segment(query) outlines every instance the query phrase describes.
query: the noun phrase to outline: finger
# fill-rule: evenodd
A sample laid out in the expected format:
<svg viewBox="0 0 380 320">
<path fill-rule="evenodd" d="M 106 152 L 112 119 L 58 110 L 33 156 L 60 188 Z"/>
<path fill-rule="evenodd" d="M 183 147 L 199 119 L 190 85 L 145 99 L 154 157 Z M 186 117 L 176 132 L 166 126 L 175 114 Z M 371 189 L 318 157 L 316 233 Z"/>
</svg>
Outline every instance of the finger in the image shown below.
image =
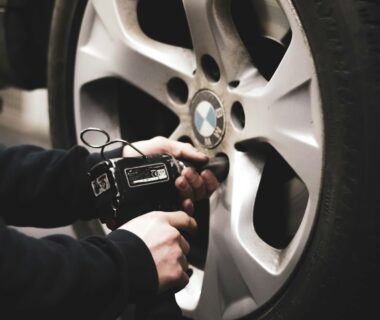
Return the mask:
<svg viewBox="0 0 380 320">
<path fill-rule="evenodd" d="M 190 246 L 187 240 L 181 235 L 180 237 L 179 244 L 181 249 L 185 256 L 189 253 L 190 249 Z M 184 270 L 186 270 L 185 268 Z"/>
<path fill-rule="evenodd" d="M 197 200 L 207 198 L 207 192 L 205 184 L 201 176 L 191 168 L 186 168 L 183 172 L 183 174 L 186 178 L 191 187 L 192 187 L 194 195 L 194 199 Z"/>
<path fill-rule="evenodd" d="M 218 188 L 219 184 L 218 180 L 217 179 L 213 173 L 209 170 L 205 170 L 201 173 L 201 177 L 202 177 L 205 184 L 208 196 L 209 196 Z"/>
<path fill-rule="evenodd" d="M 167 220 L 170 225 L 178 229 L 187 231 L 191 233 L 195 232 L 197 228 L 197 224 L 194 218 L 190 217 L 189 215 L 182 211 L 177 211 L 173 212 L 162 212 L 162 214 L 166 220 Z"/>
<path fill-rule="evenodd" d="M 189 199 L 185 199 L 182 203 L 182 207 L 185 212 L 190 215 L 193 216 L 194 212 L 194 204 L 192 200 L 188 198 Z"/>
<path fill-rule="evenodd" d="M 182 276 L 178 283 L 178 291 L 182 290 L 189 282 L 189 275 L 185 272 L 183 272 Z"/>
<path fill-rule="evenodd" d="M 193 199 L 194 197 L 193 190 L 186 178 L 183 176 L 181 176 L 177 178 L 175 182 L 175 185 L 180 192 L 182 197 L 184 198 L 188 198 Z"/>
<path fill-rule="evenodd" d="M 160 286 L 159 292 L 162 293 L 166 292 L 169 290 L 175 293 L 183 289 L 189 282 L 189 276 L 186 271 L 182 271 L 181 276 L 176 280 L 168 283 L 161 287 Z"/>
<path fill-rule="evenodd" d="M 189 266 L 187 259 L 185 256 L 186 255 L 182 255 L 178 260 L 178 261 L 182 268 L 185 273 L 188 270 Z"/>
<path fill-rule="evenodd" d="M 208 158 L 206 155 L 199 151 L 195 148 L 189 143 L 185 143 L 177 141 L 170 141 L 169 148 L 171 150 L 168 150 L 172 155 L 178 158 L 185 158 L 190 160 L 203 162 L 208 160 Z"/>
</svg>

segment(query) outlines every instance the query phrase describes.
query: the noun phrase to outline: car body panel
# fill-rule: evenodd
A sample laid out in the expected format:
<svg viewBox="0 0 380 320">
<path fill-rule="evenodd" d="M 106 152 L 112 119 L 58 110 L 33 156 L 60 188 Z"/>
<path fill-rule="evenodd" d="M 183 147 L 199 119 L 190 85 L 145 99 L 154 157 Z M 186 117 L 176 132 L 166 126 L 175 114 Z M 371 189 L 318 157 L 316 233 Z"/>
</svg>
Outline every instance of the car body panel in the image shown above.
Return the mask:
<svg viewBox="0 0 380 320">
<path fill-rule="evenodd" d="M 27 0 L 0 0 L 0 87 L 11 86 L 29 90 L 46 87 L 47 59 L 47 51 L 50 26 L 54 4 L 53 0 L 41 0 L 37 1 Z"/>
</svg>

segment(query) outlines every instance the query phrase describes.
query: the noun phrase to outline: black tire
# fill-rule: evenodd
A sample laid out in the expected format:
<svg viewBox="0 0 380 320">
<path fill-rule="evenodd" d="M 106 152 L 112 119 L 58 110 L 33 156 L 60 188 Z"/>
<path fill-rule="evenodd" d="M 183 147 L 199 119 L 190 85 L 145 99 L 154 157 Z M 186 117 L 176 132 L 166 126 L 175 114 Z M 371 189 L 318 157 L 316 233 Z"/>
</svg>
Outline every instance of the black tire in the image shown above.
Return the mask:
<svg viewBox="0 0 380 320">
<path fill-rule="evenodd" d="M 378 122 L 380 118 L 380 3 L 376 1 L 334 1 L 326 0 L 311 1 L 293 0 L 307 35 L 317 70 L 322 101 L 324 120 L 325 140 L 323 182 L 317 219 L 311 240 L 302 262 L 287 287 L 271 305 L 260 315 L 257 319 L 363 319 L 378 318 L 380 313 L 376 305 L 376 289 L 379 285 L 379 261 L 380 226 L 379 189 L 377 185 L 380 177 L 379 162 L 379 154 L 376 150 L 380 132 Z"/>
<path fill-rule="evenodd" d="M 56 1 L 53 16 L 49 49 L 48 54 L 48 83 L 49 105 L 50 130 L 53 147 L 68 149 L 77 143 L 73 110 L 73 77 L 75 57 L 76 43 L 80 26 L 81 18 L 84 12 L 87 1 Z M 93 221 L 87 222 L 79 221 L 73 224 L 73 228 L 78 238 L 83 238 L 95 234 L 104 234 L 103 230 L 97 221 Z"/>
<path fill-rule="evenodd" d="M 286 287 L 262 309 L 246 318 L 267 320 L 282 319 L 360 319 L 379 318 L 379 312 L 376 307 L 376 290 L 379 285 L 380 201 L 378 183 L 380 179 L 378 143 L 380 114 L 380 6 L 377 0 L 293 0 L 310 44 L 318 76 L 324 117 L 324 159 L 323 180 L 317 217 L 314 229 L 303 258 Z M 56 2 L 49 54 L 49 87 L 51 127 L 54 146 L 66 148 L 76 143 L 76 135 L 74 123 L 72 86 L 75 48 L 85 1 L 61 1 Z"/>
</svg>

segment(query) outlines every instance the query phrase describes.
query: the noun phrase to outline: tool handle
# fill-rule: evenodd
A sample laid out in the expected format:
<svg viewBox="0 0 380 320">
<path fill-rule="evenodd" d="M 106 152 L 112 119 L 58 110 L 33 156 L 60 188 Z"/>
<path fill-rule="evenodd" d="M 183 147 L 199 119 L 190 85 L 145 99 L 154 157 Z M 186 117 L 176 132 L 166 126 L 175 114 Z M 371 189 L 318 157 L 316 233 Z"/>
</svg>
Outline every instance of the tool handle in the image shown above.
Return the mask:
<svg viewBox="0 0 380 320">
<path fill-rule="evenodd" d="M 203 165 L 195 168 L 199 173 L 207 169 L 211 171 L 216 177 L 219 182 L 223 182 L 227 177 L 229 172 L 229 162 L 227 156 L 223 155 L 219 155 L 217 156 L 209 159 L 209 161 Z"/>
</svg>

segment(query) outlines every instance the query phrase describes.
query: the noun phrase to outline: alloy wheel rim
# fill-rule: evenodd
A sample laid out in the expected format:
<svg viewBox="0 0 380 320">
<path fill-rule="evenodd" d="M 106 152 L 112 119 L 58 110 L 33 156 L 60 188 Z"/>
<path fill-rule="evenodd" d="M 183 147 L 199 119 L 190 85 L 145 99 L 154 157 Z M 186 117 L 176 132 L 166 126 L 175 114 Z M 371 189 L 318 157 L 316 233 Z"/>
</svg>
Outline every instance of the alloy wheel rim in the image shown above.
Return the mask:
<svg viewBox="0 0 380 320">
<path fill-rule="evenodd" d="M 195 269 L 188 286 L 176 295 L 177 300 L 186 315 L 194 318 L 233 319 L 239 318 L 257 310 L 272 298 L 286 283 L 299 262 L 311 233 L 317 210 L 321 182 L 323 151 L 323 129 L 320 97 L 315 68 L 305 34 L 295 9 L 290 0 L 279 0 L 278 4 L 287 20 L 292 33 L 292 38 L 286 52 L 271 79 L 266 80 L 252 63 L 244 45 L 241 41 L 230 15 L 225 9 L 231 2 L 222 0 L 183 1 L 194 48 L 191 50 L 160 43 L 147 37 L 140 28 L 136 12 L 138 0 L 94 0 L 89 2 L 83 19 L 78 42 L 74 79 L 74 109 L 77 132 L 89 126 L 98 126 L 106 130 L 114 137 L 120 137 L 120 123 L 115 111 L 93 101 L 82 90 L 86 84 L 99 79 L 113 77 L 132 84 L 159 101 L 177 115 L 180 123 L 170 137 L 177 140 L 184 136 L 190 137 L 195 146 L 210 156 L 220 153 L 228 154 L 231 165 L 230 174 L 228 178 L 211 198 L 209 241 L 205 270 Z M 257 141 L 269 144 L 280 154 L 305 184 L 309 196 L 303 217 L 296 233 L 286 248 L 277 249 L 262 240 L 252 223 L 256 200 L 266 160 L 265 155 L 257 154 L 250 149 L 250 141 Z M 220 102 L 223 107 L 223 132 L 221 140 L 208 146 L 194 128 L 194 114 L 191 107 L 199 92 L 210 91 Z M 178 99 L 168 89 L 168 84 L 174 79 L 180 79 L 186 86 L 187 94 Z M 219 78 L 204 65 L 204 57 L 212 57 L 219 70 Z M 237 103 L 244 116 L 244 123 L 236 122 L 234 109 Z M 269 6 L 273 6 L 274 1 L 262 0 Z M 268 28 L 275 29 L 276 17 Z M 238 80 L 239 86 L 230 86 Z M 247 144 L 244 148 L 236 147 Z"/>
</svg>

